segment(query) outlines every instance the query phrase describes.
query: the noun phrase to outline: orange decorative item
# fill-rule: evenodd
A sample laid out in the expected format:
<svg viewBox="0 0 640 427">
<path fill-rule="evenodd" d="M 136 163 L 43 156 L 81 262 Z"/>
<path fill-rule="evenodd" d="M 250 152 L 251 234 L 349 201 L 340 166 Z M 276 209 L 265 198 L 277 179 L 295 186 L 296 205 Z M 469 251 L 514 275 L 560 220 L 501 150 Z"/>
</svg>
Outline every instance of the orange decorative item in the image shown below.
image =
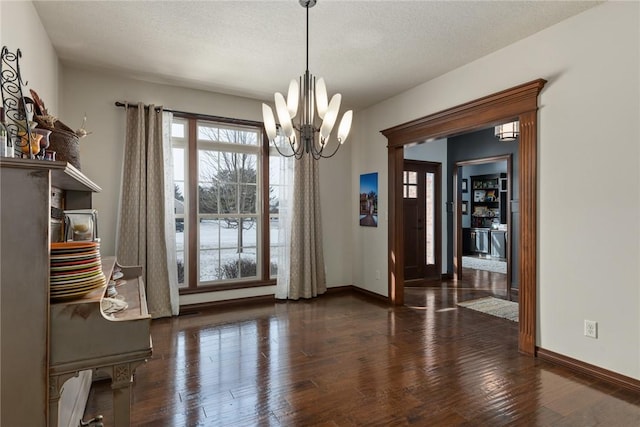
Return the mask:
<svg viewBox="0 0 640 427">
<path fill-rule="evenodd" d="M 21 137 L 21 141 L 20 148 L 22 153 L 28 156 L 34 155 L 34 157 L 39 153 L 41 149 L 40 145 L 40 141 L 44 135 L 35 133 L 35 132 L 31 134 L 31 140 L 29 144 L 28 139 L 27 132 L 23 132 L 18 135 Z"/>
</svg>

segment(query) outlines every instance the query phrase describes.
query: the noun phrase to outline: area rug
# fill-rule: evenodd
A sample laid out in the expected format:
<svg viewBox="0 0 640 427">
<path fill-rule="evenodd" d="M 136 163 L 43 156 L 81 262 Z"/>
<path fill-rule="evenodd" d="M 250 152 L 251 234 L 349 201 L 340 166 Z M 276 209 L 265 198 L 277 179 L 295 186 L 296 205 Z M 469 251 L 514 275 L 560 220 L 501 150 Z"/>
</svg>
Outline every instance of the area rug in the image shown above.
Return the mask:
<svg viewBox="0 0 640 427">
<path fill-rule="evenodd" d="M 488 271 L 506 274 L 507 270 L 507 265 L 506 261 L 502 261 L 491 259 L 487 259 L 474 257 L 462 256 L 462 267 Z"/>
<path fill-rule="evenodd" d="M 504 318 L 518 323 L 518 318 L 519 310 L 518 303 L 504 300 L 492 297 L 486 297 L 478 299 L 462 302 L 460 302 L 456 305 L 467 308 L 494 316 Z"/>
</svg>

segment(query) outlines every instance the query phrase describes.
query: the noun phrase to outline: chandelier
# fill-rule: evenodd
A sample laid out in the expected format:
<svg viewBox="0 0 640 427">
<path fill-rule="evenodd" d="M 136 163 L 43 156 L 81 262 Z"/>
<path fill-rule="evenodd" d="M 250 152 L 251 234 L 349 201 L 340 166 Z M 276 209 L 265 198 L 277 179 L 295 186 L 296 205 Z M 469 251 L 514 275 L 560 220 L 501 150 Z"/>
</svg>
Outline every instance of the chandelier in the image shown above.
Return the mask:
<svg viewBox="0 0 640 427">
<path fill-rule="evenodd" d="M 519 135 L 519 121 L 515 121 L 496 126 L 495 127 L 495 136 L 502 142 L 513 141 L 517 139 Z"/>
<path fill-rule="evenodd" d="M 300 159 L 306 154 L 310 154 L 314 159 L 327 158 L 334 156 L 345 141 L 350 130 L 353 114 L 352 110 L 345 112 L 339 124 L 336 139 L 335 150 L 327 149 L 330 136 L 336 122 L 341 102 L 341 94 L 335 94 L 329 102 L 324 78 L 316 79 L 309 71 L 309 9 L 316 5 L 316 0 L 299 0 L 300 5 L 306 8 L 307 21 L 306 30 L 306 71 L 298 80 L 294 79 L 290 82 L 287 99 L 279 92 L 274 94 L 276 113 L 285 138 L 285 151 L 281 150 L 277 141 L 278 136 L 274 114 L 270 106 L 263 103 L 262 108 L 264 124 L 268 138 L 282 156 Z M 293 119 L 298 115 L 297 124 Z M 302 111 L 298 116 L 299 105 Z"/>
</svg>

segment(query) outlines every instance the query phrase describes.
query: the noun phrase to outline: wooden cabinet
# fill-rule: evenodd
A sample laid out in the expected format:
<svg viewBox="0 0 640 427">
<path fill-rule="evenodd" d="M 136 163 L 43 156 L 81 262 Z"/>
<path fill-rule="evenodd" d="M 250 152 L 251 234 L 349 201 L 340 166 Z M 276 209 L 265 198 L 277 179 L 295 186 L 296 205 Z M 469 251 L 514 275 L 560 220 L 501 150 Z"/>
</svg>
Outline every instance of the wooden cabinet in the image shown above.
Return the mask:
<svg viewBox="0 0 640 427">
<path fill-rule="evenodd" d="M 0 426 L 78 426 L 84 408 L 92 370 L 105 370 L 113 378 L 114 394 L 120 396 L 114 406 L 121 409 L 116 409 L 115 426 L 128 425 L 129 389 L 134 368 L 152 354 L 149 334 L 150 320 L 144 299 L 144 287 L 140 280 L 128 280 L 137 308 L 126 315 L 124 319 L 107 319 L 100 308 L 104 287 L 80 300 L 63 304 L 51 304 L 49 293 L 49 264 L 50 242 L 58 238 L 51 220 L 52 206 L 52 192 L 60 195 L 66 209 L 91 209 L 91 194 L 102 190 L 78 170 L 64 162 L 0 158 L 0 285 Z M 116 346 L 104 345 L 117 334 L 121 339 Z M 112 326 L 98 330 L 96 324 Z"/>
<path fill-rule="evenodd" d="M 129 425 L 130 413 L 131 388 L 135 369 L 151 356 L 150 325 L 150 316 L 147 309 L 144 284 L 141 277 L 143 269 L 139 266 L 122 267 L 116 264 L 115 256 L 102 259 L 103 271 L 106 277 L 111 277 L 115 266 L 122 274 L 122 285 L 118 286 L 118 293 L 128 305 L 126 310 L 106 316 L 101 307 L 105 289 L 101 288 L 79 299 L 67 302 L 51 304 L 50 313 L 50 354 L 49 369 L 50 383 L 49 408 L 50 426 L 57 420 L 59 425 L 76 427 L 80 418 L 74 412 L 69 424 L 65 414 L 71 412 L 71 408 L 79 406 L 75 401 L 80 400 L 84 411 L 87 395 L 80 391 L 80 397 L 71 399 L 60 392 L 64 383 L 78 375 L 93 370 L 111 379 L 113 393 L 114 413 L 113 425 L 117 427 Z"/>
</svg>

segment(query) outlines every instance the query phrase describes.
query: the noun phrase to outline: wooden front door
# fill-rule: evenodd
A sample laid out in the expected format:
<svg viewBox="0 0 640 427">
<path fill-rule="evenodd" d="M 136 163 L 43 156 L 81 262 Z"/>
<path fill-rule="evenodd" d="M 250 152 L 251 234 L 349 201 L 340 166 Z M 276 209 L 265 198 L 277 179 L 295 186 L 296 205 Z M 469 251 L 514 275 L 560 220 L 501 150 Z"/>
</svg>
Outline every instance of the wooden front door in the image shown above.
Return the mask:
<svg viewBox="0 0 640 427">
<path fill-rule="evenodd" d="M 441 274 L 441 164 L 437 163 L 405 160 L 404 164 L 403 179 L 403 215 L 405 251 L 404 264 L 405 280 L 440 280 Z"/>
</svg>

